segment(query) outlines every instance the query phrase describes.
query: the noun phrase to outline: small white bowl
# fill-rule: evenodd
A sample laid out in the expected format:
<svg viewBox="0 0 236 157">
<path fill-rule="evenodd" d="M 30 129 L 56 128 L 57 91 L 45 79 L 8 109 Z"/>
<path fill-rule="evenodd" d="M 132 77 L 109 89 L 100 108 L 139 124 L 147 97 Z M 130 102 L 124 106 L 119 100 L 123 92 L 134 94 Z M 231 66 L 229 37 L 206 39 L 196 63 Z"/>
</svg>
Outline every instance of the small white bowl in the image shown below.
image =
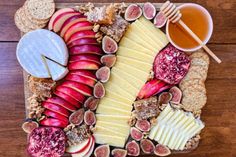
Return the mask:
<svg viewBox="0 0 236 157">
<path fill-rule="evenodd" d="M 212 34 L 213 30 L 213 23 L 212 18 L 208 11 L 203 7 L 200 5 L 193 3 L 187 3 L 183 4 L 176 8 L 180 9 L 184 7 L 189 7 L 187 6 L 195 7 L 203 12 L 206 16 L 209 24 L 208 33 L 206 37 L 203 42 L 203 44 L 206 44 L 209 40 Z M 182 48 L 175 44 L 170 37 L 168 29 L 169 25 L 169 21 L 170 23 L 169 19 L 167 22 L 166 29 L 167 38 L 169 39 L 170 43 L 180 50 L 184 51 L 189 52 L 195 51 L 201 48 L 202 46 L 200 45 L 194 48 L 188 49 Z"/>
</svg>

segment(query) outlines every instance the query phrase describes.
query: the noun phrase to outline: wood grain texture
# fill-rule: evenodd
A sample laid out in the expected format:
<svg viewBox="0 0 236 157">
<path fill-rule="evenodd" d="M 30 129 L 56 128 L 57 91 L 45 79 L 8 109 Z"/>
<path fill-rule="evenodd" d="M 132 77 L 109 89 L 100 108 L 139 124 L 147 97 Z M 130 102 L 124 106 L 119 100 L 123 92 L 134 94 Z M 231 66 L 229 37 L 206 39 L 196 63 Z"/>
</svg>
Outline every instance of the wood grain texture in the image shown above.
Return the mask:
<svg viewBox="0 0 236 157">
<path fill-rule="evenodd" d="M 236 157 L 236 136 L 235 132 L 236 128 L 236 98 L 233 93 L 236 93 L 236 25 L 235 17 L 236 11 L 236 2 L 233 0 L 209 0 L 207 1 L 203 0 L 183 1 L 177 0 L 174 2 L 196 2 L 201 4 L 209 10 L 213 17 L 214 23 L 214 33 L 209 46 L 222 60 L 223 64 L 218 64 L 211 60 L 208 78 L 206 84 L 208 100 L 207 104 L 203 110 L 202 119 L 206 124 L 206 128 L 202 131 L 202 139 L 198 148 L 190 154 L 185 154 L 171 155 L 177 157 Z M 14 25 L 13 18 L 15 10 L 21 6 L 24 2 L 23 0 L 0 0 L 0 34 L 0 41 L 10 41 L 10 42 L 0 42 L 0 125 L 0 157 L 25 157 L 26 135 L 21 129 L 21 124 L 23 121 L 25 116 L 24 109 L 24 91 L 22 74 L 22 70 L 16 60 L 15 53 L 16 42 L 11 41 L 17 41 L 20 37 L 20 34 Z M 78 2 L 78 0 L 59 0 L 56 2 Z M 101 2 L 109 2 L 103 0 Z M 87 1 L 79 1 L 83 3 Z"/>
</svg>

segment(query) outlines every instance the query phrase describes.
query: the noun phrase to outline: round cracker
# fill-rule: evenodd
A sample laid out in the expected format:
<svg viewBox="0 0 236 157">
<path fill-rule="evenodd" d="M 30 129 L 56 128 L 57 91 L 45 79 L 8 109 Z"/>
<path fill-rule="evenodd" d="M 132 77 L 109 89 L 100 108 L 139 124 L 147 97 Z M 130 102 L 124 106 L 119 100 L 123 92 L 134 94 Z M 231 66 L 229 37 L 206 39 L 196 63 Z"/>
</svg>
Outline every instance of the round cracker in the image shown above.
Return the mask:
<svg viewBox="0 0 236 157">
<path fill-rule="evenodd" d="M 55 10 L 55 4 L 53 0 L 28 0 L 26 4 L 25 2 L 26 8 L 29 14 L 33 19 L 42 20 L 48 20 L 53 14 Z"/>
<path fill-rule="evenodd" d="M 202 58 L 192 58 L 191 61 L 191 65 L 194 66 L 204 66 L 207 70 L 209 66 L 209 60 L 205 60 Z"/>
<path fill-rule="evenodd" d="M 197 58 L 201 58 L 209 64 L 209 58 L 207 54 L 205 53 L 203 49 L 200 49 L 196 51 L 190 55 L 190 59 Z"/>
<path fill-rule="evenodd" d="M 196 85 L 204 86 L 205 87 L 204 81 L 200 79 L 196 78 L 195 79 L 187 80 L 182 80 L 179 85 L 179 86 L 182 91 L 186 89 L 191 86 Z"/>
<path fill-rule="evenodd" d="M 199 79 L 205 81 L 207 77 L 207 69 L 203 66 L 193 66 L 191 65 L 188 72 L 184 78 L 181 80 L 183 81 L 195 79 Z"/>
<path fill-rule="evenodd" d="M 206 90 L 205 85 L 204 83 L 199 81 L 200 82 L 195 82 L 195 84 L 193 83 L 189 83 L 187 88 L 186 86 L 186 88 L 181 91 L 184 92 L 182 91 L 193 92 L 202 92 L 206 94 Z"/>
<path fill-rule="evenodd" d="M 16 12 L 14 16 L 14 20 L 16 25 L 18 29 L 20 29 L 21 32 L 26 33 L 32 30 L 32 29 L 24 25 L 24 24 L 21 18 L 20 14 L 21 8 L 19 8 Z"/>
</svg>

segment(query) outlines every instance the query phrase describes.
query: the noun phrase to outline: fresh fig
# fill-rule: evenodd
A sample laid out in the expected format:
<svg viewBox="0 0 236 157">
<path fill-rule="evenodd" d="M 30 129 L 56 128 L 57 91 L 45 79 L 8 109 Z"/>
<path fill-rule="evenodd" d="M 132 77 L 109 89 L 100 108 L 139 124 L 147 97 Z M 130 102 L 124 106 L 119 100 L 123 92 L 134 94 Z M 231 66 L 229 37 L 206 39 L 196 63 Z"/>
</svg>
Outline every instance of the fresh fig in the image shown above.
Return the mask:
<svg viewBox="0 0 236 157">
<path fill-rule="evenodd" d="M 93 111 L 96 110 L 97 107 L 99 102 L 99 99 L 96 99 L 96 98 L 92 96 L 88 98 L 87 99 L 84 104 L 84 108 L 85 107 L 88 109 Z"/>
<path fill-rule="evenodd" d="M 137 142 L 133 140 L 133 141 L 128 142 L 126 145 L 127 154 L 131 156 L 139 156 L 140 154 L 140 148 Z"/>
<path fill-rule="evenodd" d="M 97 82 L 94 87 L 93 92 L 95 98 L 101 98 L 105 96 L 105 89 L 102 83 L 101 82 Z"/>
<path fill-rule="evenodd" d="M 118 49 L 118 46 L 116 41 L 110 37 L 108 36 L 104 36 L 102 40 L 102 48 L 105 53 L 109 54 L 116 53 Z"/>
<path fill-rule="evenodd" d="M 83 121 L 84 116 L 84 112 L 85 112 L 83 108 L 80 109 L 72 113 L 69 118 L 69 122 L 75 125 L 80 125 Z"/>
<path fill-rule="evenodd" d="M 169 101 L 175 104 L 179 104 L 181 100 L 182 96 L 182 91 L 177 87 L 176 86 L 172 87 L 169 91 L 171 93 L 172 97 L 173 98 Z"/>
<path fill-rule="evenodd" d="M 131 127 L 130 133 L 132 138 L 137 141 L 140 141 L 143 137 L 143 133 L 141 131 L 134 127 Z"/>
<path fill-rule="evenodd" d="M 125 17 L 125 20 L 129 21 L 133 21 L 139 18 L 142 14 L 142 9 L 136 4 L 130 4 L 127 8 L 125 12 L 124 19 Z"/>
<path fill-rule="evenodd" d="M 103 56 L 102 56 L 100 60 L 102 64 L 110 68 L 114 66 L 116 62 L 116 56 L 114 55 L 105 55 Z"/>
<path fill-rule="evenodd" d="M 171 152 L 169 148 L 163 145 L 159 144 L 157 144 L 154 151 L 154 154 L 158 156 L 167 156 L 171 154 Z"/>
<path fill-rule="evenodd" d="M 109 145 L 101 145 L 97 147 L 94 152 L 95 157 L 109 157 L 110 155 L 110 149 Z"/>
<path fill-rule="evenodd" d="M 146 154 L 150 154 L 154 152 L 155 147 L 151 140 L 147 139 L 142 139 L 140 142 L 140 146 L 142 151 Z"/>
<path fill-rule="evenodd" d="M 89 110 L 85 112 L 84 115 L 84 120 L 85 124 L 89 125 L 90 126 L 95 124 L 96 122 L 96 118 L 94 112 L 93 112 Z"/>
<path fill-rule="evenodd" d="M 127 150 L 115 148 L 115 149 L 112 150 L 112 153 L 111 153 L 113 157 L 126 157 L 127 155 Z"/>
<path fill-rule="evenodd" d="M 159 95 L 158 100 L 159 104 L 168 104 L 172 98 L 172 94 L 168 92 L 164 92 Z"/>
<path fill-rule="evenodd" d="M 25 132 L 29 134 L 29 133 L 33 132 L 31 131 L 35 129 L 35 128 L 39 127 L 39 124 L 35 121 L 27 121 L 22 124 L 22 128 Z"/>
<path fill-rule="evenodd" d="M 101 81 L 103 83 L 107 82 L 109 80 L 110 76 L 110 68 L 106 66 L 104 66 L 102 67 L 96 71 L 96 75 L 97 79 Z"/>
<path fill-rule="evenodd" d="M 142 9 L 143 13 L 143 14 L 146 19 L 150 20 L 154 18 L 156 14 L 156 10 L 155 6 L 151 3 L 150 2 L 146 2 L 146 4 L 145 2 Z"/>
<path fill-rule="evenodd" d="M 161 28 L 166 24 L 167 20 L 166 16 L 160 11 L 155 17 L 154 20 L 154 24 L 157 28 Z"/>
<path fill-rule="evenodd" d="M 147 120 L 137 120 L 136 125 L 135 123 L 135 127 L 139 129 L 140 130 L 145 132 L 150 130 L 151 126 L 149 121 Z"/>
</svg>

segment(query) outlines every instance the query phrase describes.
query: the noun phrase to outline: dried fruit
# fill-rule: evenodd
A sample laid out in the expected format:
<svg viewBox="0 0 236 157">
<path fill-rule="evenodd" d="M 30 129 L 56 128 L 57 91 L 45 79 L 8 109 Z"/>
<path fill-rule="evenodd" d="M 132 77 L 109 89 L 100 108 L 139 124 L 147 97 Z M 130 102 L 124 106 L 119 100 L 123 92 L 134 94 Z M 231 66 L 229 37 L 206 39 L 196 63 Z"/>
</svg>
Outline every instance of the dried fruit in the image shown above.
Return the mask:
<svg viewBox="0 0 236 157">
<path fill-rule="evenodd" d="M 154 151 L 154 154 L 160 156 L 167 156 L 171 154 L 171 152 L 169 148 L 163 145 L 159 144 L 157 144 Z"/>
<path fill-rule="evenodd" d="M 151 140 L 147 139 L 142 139 L 140 142 L 140 146 L 142 151 L 146 154 L 150 154 L 154 152 L 155 147 Z"/>
<path fill-rule="evenodd" d="M 110 155 L 110 149 L 109 145 L 101 145 L 97 147 L 94 152 L 95 157 L 109 157 Z"/>
<path fill-rule="evenodd" d="M 33 130 L 38 127 L 39 127 L 39 124 L 37 122 L 30 120 L 31 121 L 27 121 L 22 124 L 22 129 L 27 133 L 31 133 L 32 131 Z"/>
<path fill-rule="evenodd" d="M 85 112 L 83 108 L 80 109 L 72 113 L 69 118 L 69 122 L 75 125 L 80 125 L 83 121 L 84 116 L 84 112 Z"/>
<path fill-rule="evenodd" d="M 155 77 L 169 84 L 178 84 L 183 78 L 187 73 L 190 66 L 190 60 L 188 56 L 183 52 L 174 47 L 173 45 L 169 44 L 168 46 L 161 51 L 159 53 L 156 57 L 154 63 L 154 67 Z"/>
<path fill-rule="evenodd" d="M 171 94 L 168 92 L 164 92 L 160 94 L 158 98 L 158 101 L 159 105 L 164 104 L 168 104 L 172 98 L 172 94 Z"/>
<path fill-rule="evenodd" d="M 48 156 L 58 157 L 63 155 L 65 151 L 65 140 L 66 140 L 64 132 L 61 129 L 52 127 L 39 127 L 35 129 L 34 129 L 29 136 L 28 141 L 28 145 L 27 152 L 28 152 L 30 156 L 35 157 L 41 157 L 39 156 L 50 157 Z"/>
<path fill-rule="evenodd" d="M 115 149 L 112 150 L 112 153 L 111 153 L 113 157 L 126 157 L 127 155 L 127 150 L 115 148 Z"/>
<path fill-rule="evenodd" d="M 133 141 L 128 142 L 126 145 L 127 154 L 131 156 L 139 156 L 140 154 L 140 148 L 138 144 L 138 143 L 133 140 Z"/>
<path fill-rule="evenodd" d="M 100 60 L 102 64 L 110 68 L 114 66 L 116 62 L 116 56 L 114 55 L 103 55 Z"/>
<path fill-rule="evenodd" d="M 96 99 L 97 98 L 101 98 L 105 96 L 105 89 L 102 83 L 101 82 L 97 82 L 94 87 L 93 93 Z"/>
<path fill-rule="evenodd" d="M 160 11 L 159 14 L 158 12 L 154 19 L 154 24 L 157 28 L 161 28 L 162 27 L 166 24 L 167 20 L 167 19 L 164 14 Z"/>
<path fill-rule="evenodd" d="M 170 102 L 174 103 L 175 104 L 179 104 L 181 100 L 182 96 L 182 91 L 177 87 L 176 86 L 172 87 L 169 91 L 171 93 L 172 97 L 172 98 Z"/>
<path fill-rule="evenodd" d="M 108 81 L 110 77 L 110 68 L 106 66 L 104 66 L 102 67 L 96 71 L 96 75 L 97 79 L 104 83 Z"/>
<path fill-rule="evenodd" d="M 94 125 L 96 122 L 96 118 L 94 112 L 93 112 L 89 110 L 85 112 L 84 116 L 84 120 L 85 124 L 90 125 Z"/>
<path fill-rule="evenodd" d="M 150 2 L 146 2 L 146 4 L 145 2 L 142 9 L 143 13 L 143 14 L 146 19 L 150 20 L 154 18 L 156 14 L 156 10 L 155 6 L 151 3 Z"/>
<path fill-rule="evenodd" d="M 115 53 L 117 52 L 118 48 L 117 42 L 115 40 L 108 36 L 104 36 L 102 40 L 102 48 L 104 52 L 108 54 Z"/>
<path fill-rule="evenodd" d="M 142 131 L 146 131 L 145 132 L 150 130 L 151 126 L 148 120 L 137 120 L 136 125 L 135 123 L 135 127 Z"/>
<path fill-rule="evenodd" d="M 84 104 L 84 108 L 85 107 L 88 109 L 93 111 L 96 110 L 97 107 L 100 100 L 95 98 L 95 97 L 92 96 L 88 98 L 87 99 Z"/>
<path fill-rule="evenodd" d="M 125 20 L 129 21 L 133 21 L 139 18 L 142 14 L 142 9 L 136 4 L 130 4 L 127 8 L 125 12 L 124 19 L 125 17 Z"/>
<path fill-rule="evenodd" d="M 132 138 L 137 141 L 140 141 L 143 137 L 143 133 L 141 131 L 134 127 L 131 127 L 130 133 Z"/>
</svg>

